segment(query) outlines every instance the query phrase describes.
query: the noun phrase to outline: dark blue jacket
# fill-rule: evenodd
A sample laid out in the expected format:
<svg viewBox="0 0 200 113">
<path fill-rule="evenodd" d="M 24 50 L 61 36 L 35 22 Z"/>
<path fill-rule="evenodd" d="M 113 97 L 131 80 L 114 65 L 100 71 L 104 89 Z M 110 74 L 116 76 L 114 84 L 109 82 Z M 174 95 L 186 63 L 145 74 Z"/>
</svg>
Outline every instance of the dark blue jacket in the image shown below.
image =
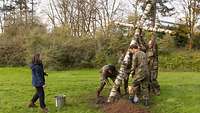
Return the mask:
<svg viewBox="0 0 200 113">
<path fill-rule="evenodd" d="M 44 71 L 44 69 L 42 64 L 31 64 L 30 66 L 32 70 L 32 85 L 36 87 L 39 87 L 44 85 L 45 83 L 45 79 L 44 74 L 45 76 Z"/>
</svg>

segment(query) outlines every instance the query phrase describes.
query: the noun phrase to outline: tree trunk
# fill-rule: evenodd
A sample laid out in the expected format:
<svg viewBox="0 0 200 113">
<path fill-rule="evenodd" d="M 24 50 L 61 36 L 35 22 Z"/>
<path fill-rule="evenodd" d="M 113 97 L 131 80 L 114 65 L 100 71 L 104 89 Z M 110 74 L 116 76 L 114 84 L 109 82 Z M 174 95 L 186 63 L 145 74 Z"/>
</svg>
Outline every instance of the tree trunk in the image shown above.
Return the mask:
<svg viewBox="0 0 200 113">
<path fill-rule="evenodd" d="M 131 56 L 129 55 L 129 51 L 127 51 L 123 61 L 125 63 L 121 64 L 121 66 L 119 72 L 119 74 L 116 79 L 115 82 L 115 83 L 110 93 L 108 100 L 108 102 L 111 102 L 116 98 L 117 94 L 117 88 L 119 88 L 121 84 L 123 79 L 127 77 L 129 75 L 125 75 L 127 67 L 130 61 L 131 62 L 130 60 L 129 60 Z M 148 0 L 147 3 L 147 4 L 142 16 L 141 15 L 141 19 L 137 22 L 137 27 L 138 27 L 135 32 L 135 35 L 131 42 L 131 44 L 136 43 L 137 43 L 137 39 L 140 38 L 138 35 L 140 31 L 139 27 L 140 29 L 143 25 L 143 24 L 147 18 L 149 16 L 146 16 L 150 13 L 153 6 L 153 4 L 155 0 L 149 1 L 151 0 Z"/>
</svg>

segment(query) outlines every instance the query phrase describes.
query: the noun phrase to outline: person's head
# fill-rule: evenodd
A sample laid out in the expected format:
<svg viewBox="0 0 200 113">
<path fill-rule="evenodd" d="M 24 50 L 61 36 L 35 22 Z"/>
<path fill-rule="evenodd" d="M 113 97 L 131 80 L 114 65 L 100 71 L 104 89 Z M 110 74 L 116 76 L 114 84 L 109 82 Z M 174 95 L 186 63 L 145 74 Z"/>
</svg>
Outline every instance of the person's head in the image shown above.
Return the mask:
<svg viewBox="0 0 200 113">
<path fill-rule="evenodd" d="M 131 46 L 130 44 L 129 50 L 133 53 L 137 52 L 139 49 L 137 44 L 132 44 Z"/>
<path fill-rule="evenodd" d="M 39 53 L 35 53 L 37 54 L 34 54 L 32 60 L 32 64 L 41 64 L 42 63 L 41 56 Z"/>
</svg>

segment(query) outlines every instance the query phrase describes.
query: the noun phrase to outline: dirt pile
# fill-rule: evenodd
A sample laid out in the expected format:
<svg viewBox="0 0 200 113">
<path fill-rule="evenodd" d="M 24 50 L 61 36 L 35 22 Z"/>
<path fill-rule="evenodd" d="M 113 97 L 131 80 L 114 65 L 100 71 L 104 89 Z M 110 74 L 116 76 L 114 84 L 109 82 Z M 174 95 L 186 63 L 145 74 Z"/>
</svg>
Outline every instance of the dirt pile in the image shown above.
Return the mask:
<svg viewBox="0 0 200 113">
<path fill-rule="evenodd" d="M 118 102 L 111 104 L 105 104 L 103 108 L 103 111 L 106 113 L 150 113 L 149 111 L 145 109 L 131 103 L 126 100 L 119 100 Z"/>
</svg>

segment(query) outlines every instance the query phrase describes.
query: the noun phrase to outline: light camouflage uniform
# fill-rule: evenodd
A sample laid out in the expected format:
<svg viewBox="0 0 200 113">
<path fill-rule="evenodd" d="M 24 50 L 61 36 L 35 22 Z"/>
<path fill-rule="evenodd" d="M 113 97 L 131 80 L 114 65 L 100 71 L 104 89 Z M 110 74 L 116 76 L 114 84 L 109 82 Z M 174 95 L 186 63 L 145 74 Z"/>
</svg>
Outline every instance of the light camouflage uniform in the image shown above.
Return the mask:
<svg viewBox="0 0 200 113">
<path fill-rule="evenodd" d="M 140 99 L 147 100 L 149 99 L 149 94 L 148 85 L 149 83 L 148 78 L 149 74 L 148 70 L 147 57 L 145 53 L 141 51 L 137 51 L 134 56 L 133 58 L 132 65 L 132 69 L 131 69 L 133 77 L 133 88 L 136 89 L 135 92 Z"/>
<path fill-rule="evenodd" d="M 159 95 L 160 93 L 160 86 L 157 80 L 158 74 L 158 48 L 156 43 L 154 48 L 149 48 L 147 53 L 148 59 L 148 63 L 150 75 L 150 91 L 155 94 Z"/>
</svg>

